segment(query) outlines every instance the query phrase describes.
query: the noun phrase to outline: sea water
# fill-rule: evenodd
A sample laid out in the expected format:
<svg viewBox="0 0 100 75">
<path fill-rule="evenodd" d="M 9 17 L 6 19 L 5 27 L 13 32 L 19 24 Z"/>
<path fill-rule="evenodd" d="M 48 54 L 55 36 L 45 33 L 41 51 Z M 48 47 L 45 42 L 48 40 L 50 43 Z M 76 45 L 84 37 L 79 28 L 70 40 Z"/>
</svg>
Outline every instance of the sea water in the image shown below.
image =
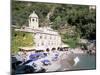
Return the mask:
<svg viewBox="0 0 100 75">
<path fill-rule="evenodd" d="M 83 54 L 76 54 L 75 57 L 76 55 L 79 59 L 79 62 L 71 68 L 73 69 L 71 70 L 83 70 L 96 69 L 96 56 L 95 55 Z"/>
</svg>

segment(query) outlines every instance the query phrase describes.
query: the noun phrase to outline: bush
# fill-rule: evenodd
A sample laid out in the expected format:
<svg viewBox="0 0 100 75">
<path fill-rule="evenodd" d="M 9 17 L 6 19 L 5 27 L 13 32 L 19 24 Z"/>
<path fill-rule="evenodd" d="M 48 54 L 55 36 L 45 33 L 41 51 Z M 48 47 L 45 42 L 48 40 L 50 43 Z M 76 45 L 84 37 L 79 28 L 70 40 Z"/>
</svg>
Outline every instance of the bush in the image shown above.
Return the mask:
<svg viewBox="0 0 100 75">
<path fill-rule="evenodd" d="M 78 43 L 77 45 L 78 41 L 78 39 L 72 38 L 68 38 L 70 39 L 64 39 L 63 42 L 67 44 L 72 48 L 73 48 L 77 47 Z"/>
<path fill-rule="evenodd" d="M 25 32 L 15 31 L 13 29 L 12 34 L 11 45 L 11 49 L 12 53 L 14 53 L 18 52 L 18 47 L 20 47 L 25 46 L 23 47 L 28 46 L 33 46 L 34 43 L 32 33 Z"/>
</svg>

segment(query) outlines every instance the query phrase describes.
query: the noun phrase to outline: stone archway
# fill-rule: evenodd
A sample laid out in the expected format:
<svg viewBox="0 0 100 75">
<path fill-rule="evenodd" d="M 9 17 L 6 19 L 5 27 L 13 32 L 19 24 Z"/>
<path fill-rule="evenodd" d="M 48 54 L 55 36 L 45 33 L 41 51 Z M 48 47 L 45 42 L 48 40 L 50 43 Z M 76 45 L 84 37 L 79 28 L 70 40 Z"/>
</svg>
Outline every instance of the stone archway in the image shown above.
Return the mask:
<svg viewBox="0 0 100 75">
<path fill-rule="evenodd" d="M 50 52 L 50 49 L 48 48 L 45 50 L 48 52 Z"/>
<path fill-rule="evenodd" d="M 53 46 L 52 51 L 55 51 L 57 49 L 54 47 Z"/>
</svg>

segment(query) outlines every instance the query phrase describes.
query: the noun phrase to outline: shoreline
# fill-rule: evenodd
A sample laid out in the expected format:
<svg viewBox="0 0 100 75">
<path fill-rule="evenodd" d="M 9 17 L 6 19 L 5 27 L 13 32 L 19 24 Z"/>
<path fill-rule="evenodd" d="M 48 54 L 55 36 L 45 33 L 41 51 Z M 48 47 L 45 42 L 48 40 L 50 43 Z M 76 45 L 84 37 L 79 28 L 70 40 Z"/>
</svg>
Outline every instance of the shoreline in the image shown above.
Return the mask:
<svg viewBox="0 0 100 75">
<path fill-rule="evenodd" d="M 60 52 L 59 50 L 58 53 L 59 54 L 59 58 L 57 59 L 57 61 L 51 61 L 52 64 L 47 66 L 42 66 L 46 70 L 46 72 L 54 72 L 54 71 L 67 71 L 67 70 L 73 70 L 73 67 L 76 66 L 80 62 L 80 56 L 79 55 L 83 56 L 84 54 L 88 54 L 81 50 L 78 49 L 72 49 L 67 51 L 62 51 Z M 49 59 L 49 57 L 52 57 L 52 53 L 49 54 L 49 57 L 46 58 Z M 88 55 L 89 55 L 89 54 Z"/>
</svg>

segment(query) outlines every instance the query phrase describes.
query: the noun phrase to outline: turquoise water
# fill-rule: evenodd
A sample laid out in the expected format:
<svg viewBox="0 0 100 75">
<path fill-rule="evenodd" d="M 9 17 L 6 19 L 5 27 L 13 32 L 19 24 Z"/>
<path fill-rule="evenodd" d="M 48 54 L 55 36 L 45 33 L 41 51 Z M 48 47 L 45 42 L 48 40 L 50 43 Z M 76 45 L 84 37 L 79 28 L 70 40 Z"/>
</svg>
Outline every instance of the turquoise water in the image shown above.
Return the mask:
<svg viewBox="0 0 100 75">
<path fill-rule="evenodd" d="M 80 61 L 74 66 L 73 67 L 72 69 L 75 70 L 83 70 L 88 69 L 86 70 L 92 69 L 96 69 L 96 56 L 94 55 L 82 54 L 78 54 L 74 56 L 78 56 L 78 57 Z"/>
</svg>

